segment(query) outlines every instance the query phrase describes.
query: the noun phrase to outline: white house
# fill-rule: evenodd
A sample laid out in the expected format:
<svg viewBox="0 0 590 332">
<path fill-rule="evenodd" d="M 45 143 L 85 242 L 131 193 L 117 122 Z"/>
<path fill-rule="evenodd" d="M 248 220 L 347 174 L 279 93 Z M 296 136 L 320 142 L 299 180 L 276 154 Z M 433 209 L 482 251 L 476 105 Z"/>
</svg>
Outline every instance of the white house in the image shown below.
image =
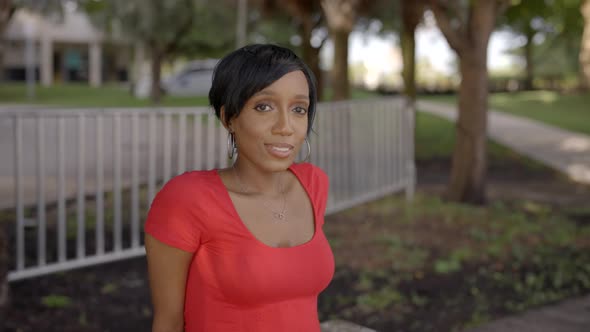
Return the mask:
<svg viewBox="0 0 590 332">
<path fill-rule="evenodd" d="M 17 81 L 25 79 L 25 47 L 27 38 L 31 38 L 34 42 L 35 56 L 35 66 L 42 85 L 49 86 L 57 82 L 87 82 L 93 86 L 99 86 L 105 81 L 128 81 L 129 69 L 133 59 L 133 48 L 121 39 L 105 38 L 104 34 L 93 26 L 86 14 L 75 9 L 66 7 L 63 15 L 54 17 L 41 15 L 22 9 L 16 11 L 4 33 L 5 47 L 4 61 L 5 79 Z"/>
</svg>

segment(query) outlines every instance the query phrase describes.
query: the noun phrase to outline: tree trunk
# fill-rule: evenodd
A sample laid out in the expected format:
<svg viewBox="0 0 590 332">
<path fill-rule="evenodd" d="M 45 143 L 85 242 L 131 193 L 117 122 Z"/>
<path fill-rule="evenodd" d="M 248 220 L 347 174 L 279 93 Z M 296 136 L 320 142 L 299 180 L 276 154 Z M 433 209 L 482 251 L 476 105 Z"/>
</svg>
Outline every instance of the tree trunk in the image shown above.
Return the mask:
<svg viewBox="0 0 590 332">
<path fill-rule="evenodd" d="M 301 26 L 301 33 L 303 42 L 302 47 L 302 53 L 303 60 L 310 68 L 314 74 L 316 79 L 317 87 L 316 85 L 318 100 L 321 100 L 323 95 L 323 82 L 322 73 L 319 64 L 319 53 L 321 48 L 314 48 L 311 43 L 311 39 L 313 30 L 313 21 L 311 15 L 306 15 L 300 18 L 302 19 Z"/>
<path fill-rule="evenodd" d="M 157 50 L 152 50 L 152 71 L 151 76 L 152 80 L 151 87 L 151 99 L 153 104 L 160 104 L 162 92 L 160 84 L 161 78 L 161 68 L 163 57 L 161 53 Z"/>
<path fill-rule="evenodd" d="M 459 114 L 456 126 L 456 138 L 452 161 L 451 177 L 448 195 L 451 200 L 479 204 L 485 203 L 485 184 L 487 164 L 487 115 L 488 81 L 486 48 L 478 48 L 466 49 L 460 59 L 461 81 L 459 93 Z"/>
<path fill-rule="evenodd" d="M 4 81 L 5 77 L 4 56 L 5 48 L 2 40 L 0 38 L 0 83 L 2 83 Z"/>
<path fill-rule="evenodd" d="M 415 60 L 415 31 L 422 18 L 425 9 L 422 0 L 416 0 L 412 1 L 401 1 L 402 23 L 401 46 L 402 50 L 403 68 L 404 92 L 413 104 L 416 99 L 416 84 L 415 73 L 416 69 Z"/>
<path fill-rule="evenodd" d="M 416 100 L 415 58 L 415 31 L 407 29 L 403 29 L 401 37 L 401 43 L 403 63 L 404 94 L 409 98 L 412 103 Z"/>
<path fill-rule="evenodd" d="M 348 69 L 348 45 L 349 31 L 338 29 L 332 29 L 331 34 L 334 44 L 334 60 L 331 78 L 333 93 L 332 100 L 336 101 L 348 99 L 350 98 L 350 91 Z"/>
<path fill-rule="evenodd" d="M 348 69 L 348 39 L 357 19 L 358 12 L 364 4 L 358 0 L 321 0 L 321 4 L 329 29 L 331 38 L 334 44 L 334 55 L 332 72 L 330 78 L 333 91 L 332 100 L 342 100 L 350 98 L 350 91 Z"/>
<path fill-rule="evenodd" d="M 448 198 L 455 201 L 476 204 L 482 204 L 486 202 L 485 192 L 487 165 L 487 113 L 488 91 L 487 52 L 490 37 L 495 25 L 497 16 L 502 12 L 509 3 L 505 0 L 487 1 L 471 1 L 469 6 L 461 7 L 467 10 L 464 17 L 468 17 L 468 21 L 462 24 L 449 10 L 447 2 L 431 2 L 431 6 L 437 21 L 438 26 L 450 45 L 456 52 L 458 56 L 461 75 L 461 82 L 459 92 L 458 118 L 456 124 L 456 139 L 453 154 L 451 176 L 448 192 Z"/>
<path fill-rule="evenodd" d="M 580 67 L 580 84 L 581 88 L 585 91 L 590 91 L 590 0 L 585 0 L 581 6 L 581 11 L 584 18 L 584 28 L 583 35 L 581 39 L 581 44 L 579 57 Z"/>
<path fill-rule="evenodd" d="M 320 53 L 321 47 L 315 48 L 316 47 L 312 47 L 311 51 L 313 51 L 308 64 L 316 77 L 317 87 L 316 85 L 318 100 L 323 100 L 324 88 L 324 80 L 323 73 L 320 67 Z"/>
<path fill-rule="evenodd" d="M 533 50 L 534 46 L 533 43 L 534 31 L 528 27 L 527 29 L 525 37 L 526 38 L 526 42 L 524 46 L 525 56 L 525 65 L 526 73 L 524 85 L 524 90 L 533 90 L 534 69 L 533 56 Z"/>
</svg>

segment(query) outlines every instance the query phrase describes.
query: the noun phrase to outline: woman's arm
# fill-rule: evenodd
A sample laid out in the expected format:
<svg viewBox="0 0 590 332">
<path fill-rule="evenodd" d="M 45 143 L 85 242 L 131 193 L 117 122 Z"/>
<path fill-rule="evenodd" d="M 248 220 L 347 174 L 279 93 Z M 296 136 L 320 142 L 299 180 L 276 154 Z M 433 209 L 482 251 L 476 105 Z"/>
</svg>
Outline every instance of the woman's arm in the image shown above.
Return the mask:
<svg viewBox="0 0 590 332">
<path fill-rule="evenodd" d="M 186 283 L 188 270 L 193 254 L 167 245 L 163 243 L 146 233 L 145 238 L 145 244 L 147 256 L 149 278 L 154 314 L 153 319 L 152 332 L 180 332 L 184 331 L 184 306 Z"/>
</svg>

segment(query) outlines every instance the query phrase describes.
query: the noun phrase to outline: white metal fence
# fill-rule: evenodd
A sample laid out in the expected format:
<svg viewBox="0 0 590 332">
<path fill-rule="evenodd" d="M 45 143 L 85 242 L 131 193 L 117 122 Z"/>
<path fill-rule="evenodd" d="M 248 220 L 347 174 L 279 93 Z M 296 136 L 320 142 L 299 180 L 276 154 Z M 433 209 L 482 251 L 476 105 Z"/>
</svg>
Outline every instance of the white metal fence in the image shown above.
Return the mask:
<svg viewBox="0 0 590 332">
<path fill-rule="evenodd" d="M 13 258 L 8 275 L 9 281 L 136 256 L 144 255 L 142 224 L 151 201 L 158 189 L 170 178 L 187 170 L 228 167 L 225 130 L 208 108 L 146 108 L 142 109 L 25 109 L 0 111 L 0 152 L 3 156 L 0 168 L 0 207 L 8 223 L 0 224 L 8 229 L 10 252 Z M 326 171 L 330 178 L 330 190 L 327 214 L 394 192 L 405 190 L 407 195 L 412 196 L 415 182 L 413 135 L 414 120 L 412 110 L 406 108 L 402 98 L 373 99 L 319 104 L 314 131 L 309 137 L 312 149 L 311 161 Z"/>
</svg>

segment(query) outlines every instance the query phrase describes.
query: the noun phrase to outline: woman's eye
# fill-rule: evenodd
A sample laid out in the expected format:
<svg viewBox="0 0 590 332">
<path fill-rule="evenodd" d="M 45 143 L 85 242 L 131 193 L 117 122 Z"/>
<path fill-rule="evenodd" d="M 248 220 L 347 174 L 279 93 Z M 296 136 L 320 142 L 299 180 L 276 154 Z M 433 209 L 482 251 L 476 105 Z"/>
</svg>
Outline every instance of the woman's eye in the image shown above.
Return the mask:
<svg viewBox="0 0 590 332">
<path fill-rule="evenodd" d="M 299 114 L 304 115 L 307 113 L 307 109 L 302 107 L 296 107 L 294 110 L 295 112 Z"/>
<path fill-rule="evenodd" d="M 271 110 L 272 108 L 267 104 L 259 104 L 255 106 L 254 109 L 261 112 L 267 112 Z"/>
</svg>

